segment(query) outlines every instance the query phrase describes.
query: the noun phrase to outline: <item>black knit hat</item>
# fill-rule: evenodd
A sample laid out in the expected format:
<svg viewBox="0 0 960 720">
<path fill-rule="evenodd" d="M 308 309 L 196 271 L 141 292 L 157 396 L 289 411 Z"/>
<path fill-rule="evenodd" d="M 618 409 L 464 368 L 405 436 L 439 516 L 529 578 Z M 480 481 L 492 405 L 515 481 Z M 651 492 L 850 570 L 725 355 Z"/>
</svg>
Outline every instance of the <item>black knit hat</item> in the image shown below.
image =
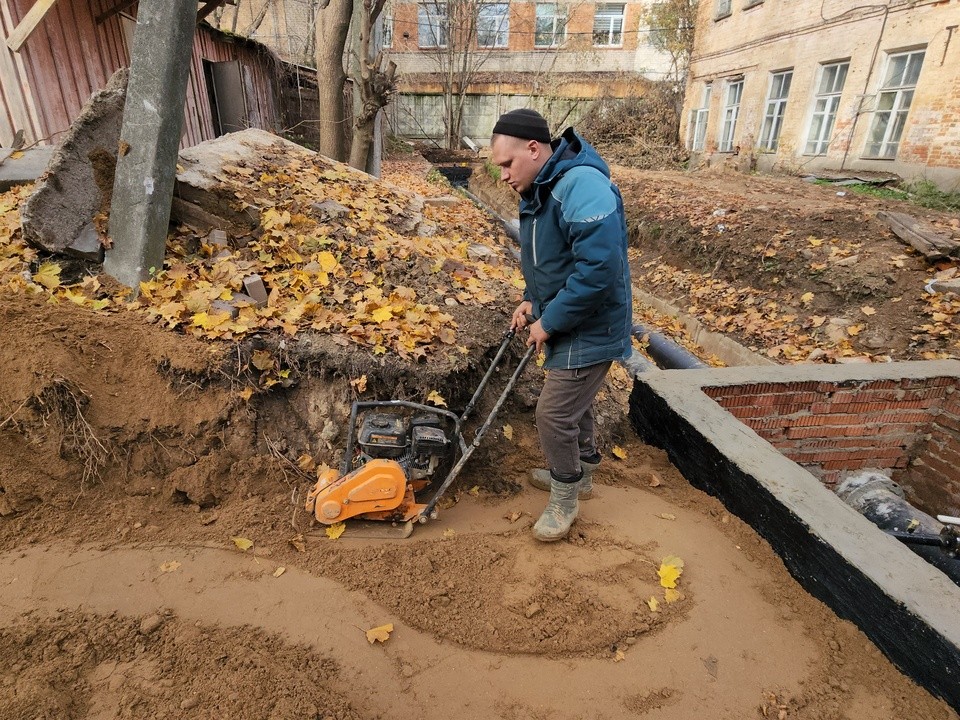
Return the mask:
<svg viewBox="0 0 960 720">
<path fill-rule="evenodd" d="M 545 118 L 534 110 L 525 108 L 510 111 L 501 115 L 493 129 L 493 134 L 507 135 L 527 140 L 535 140 L 539 142 L 549 144 L 551 140 L 549 128 Z"/>
</svg>

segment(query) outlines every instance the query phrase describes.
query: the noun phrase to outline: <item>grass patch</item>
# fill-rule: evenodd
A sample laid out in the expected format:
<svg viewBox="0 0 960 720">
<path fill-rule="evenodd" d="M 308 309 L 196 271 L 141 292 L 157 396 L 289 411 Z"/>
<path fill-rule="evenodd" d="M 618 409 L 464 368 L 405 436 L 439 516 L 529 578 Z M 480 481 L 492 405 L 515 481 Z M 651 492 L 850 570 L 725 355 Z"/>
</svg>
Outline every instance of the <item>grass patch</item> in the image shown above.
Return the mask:
<svg viewBox="0 0 960 720">
<path fill-rule="evenodd" d="M 817 179 L 815 185 L 838 187 L 838 191 L 848 191 L 883 199 L 891 199 L 908 201 L 926 208 L 948 211 L 960 211 L 960 191 L 942 191 L 932 182 L 928 180 L 920 180 L 910 183 L 906 183 L 899 187 L 891 186 L 883 186 L 866 183 L 839 186 L 828 180 Z"/>
<path fill-rule="evenodd" d="M 500 167 L 486 160 L 483 165 L 484 171 L 495 181 L 500 181 L 501 175 Z"/>
</svg>

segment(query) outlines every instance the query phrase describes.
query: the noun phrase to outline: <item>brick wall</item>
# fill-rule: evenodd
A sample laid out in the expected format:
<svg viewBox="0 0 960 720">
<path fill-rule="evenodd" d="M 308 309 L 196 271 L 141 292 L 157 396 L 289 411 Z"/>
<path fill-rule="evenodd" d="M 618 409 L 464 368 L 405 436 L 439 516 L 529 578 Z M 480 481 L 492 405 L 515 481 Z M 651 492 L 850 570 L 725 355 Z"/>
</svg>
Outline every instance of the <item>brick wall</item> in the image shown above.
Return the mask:
<svg viewBox="0 0 960 720">
<path fill-rule="evenodd" d="M 925 379 L 825 382 L 762 383 L 702 388 L 705 393 L 789 458 L 804 467 L 832 488 L 852 471 L 870 468 L 892 470 L 894 478 L 904 486 L 913 502 L 929 512 L 954 514 L 960 507 L 960 397 L 956 394 L 960 380 L 951 376 Z"/>
</svg>

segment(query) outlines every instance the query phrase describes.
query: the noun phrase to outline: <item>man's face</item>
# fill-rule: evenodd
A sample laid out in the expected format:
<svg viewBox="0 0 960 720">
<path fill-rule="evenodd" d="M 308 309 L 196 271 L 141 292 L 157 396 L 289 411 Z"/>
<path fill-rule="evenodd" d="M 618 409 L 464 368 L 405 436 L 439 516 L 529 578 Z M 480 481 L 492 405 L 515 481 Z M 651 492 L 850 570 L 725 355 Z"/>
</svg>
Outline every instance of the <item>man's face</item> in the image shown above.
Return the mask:
<svg viewBox="0 0 960 720">
<path fill-rule="evenodd" d="M 548 158 L 550 146 L 538 142 L 534 140 L 526 140 L 506 135 L 498 135 L 493 139 L 491 161 L 500 168 L 501 179 L 517 192 L 522 194 L 529 190 L 538 174 Z"/>
</svg>

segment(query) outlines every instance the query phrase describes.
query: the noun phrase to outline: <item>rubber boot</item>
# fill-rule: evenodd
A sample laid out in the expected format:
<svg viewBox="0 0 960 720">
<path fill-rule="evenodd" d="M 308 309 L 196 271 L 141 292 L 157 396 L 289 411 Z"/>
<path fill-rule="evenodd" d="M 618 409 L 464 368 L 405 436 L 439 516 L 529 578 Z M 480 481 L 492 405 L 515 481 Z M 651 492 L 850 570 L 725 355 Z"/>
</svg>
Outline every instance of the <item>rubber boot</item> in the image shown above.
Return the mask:
<svg viewBox="0 0 960 720">
<path fill-rule="evenodd" d="M 579 484 L 578 497 L 581 500 L 586 500 L 593 497 L 593 475 L 599 466 L 600 462 L 589 463 L 581 459 L 581 463 L 582 478 Z M 531 475 L 529 479 L 529 484 L 534 488 L 545 491 L 550 491 L 552 478 L 549 470 L 541 468 L 531 470 Z"/>
<path fill-rule="evenodd" d="M 577 516 L 579 508 L 578 495 L 579 481 L 569 482 L 562 482 L 551 478 L 550 496 L 547 506 L 534 526 L 533 533 L 535 538 L 543 542 L 551 542 L 560 540 L 566 537 Z"/>
</svg>

